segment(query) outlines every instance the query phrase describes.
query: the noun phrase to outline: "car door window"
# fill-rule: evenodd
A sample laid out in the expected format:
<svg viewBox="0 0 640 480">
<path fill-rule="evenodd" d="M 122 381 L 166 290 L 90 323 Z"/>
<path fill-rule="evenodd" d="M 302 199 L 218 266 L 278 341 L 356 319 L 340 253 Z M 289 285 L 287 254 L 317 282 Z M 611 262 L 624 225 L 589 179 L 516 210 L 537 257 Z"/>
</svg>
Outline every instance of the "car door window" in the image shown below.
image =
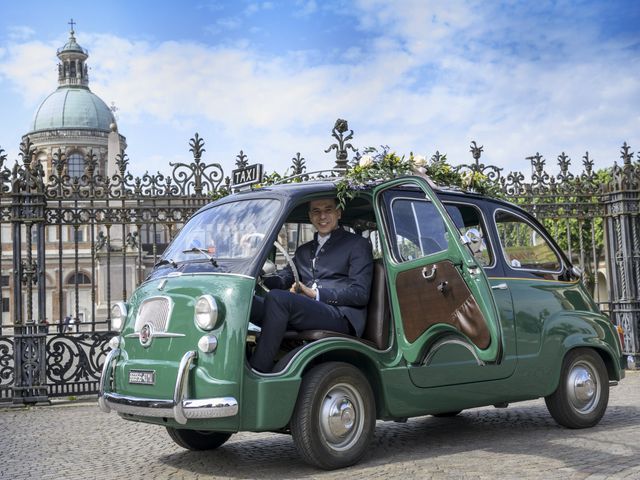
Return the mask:
<svg viewBox="0 0 640 480">
<path fill-rule="evenodd" d="M 500 210 L 495 213 L 495 220 L 498 234 L 506 262 L 512 269 L 540 270 L 556 272 L 561 269 L 560 259 L 543 234 L 534 226 L 521 217 L 507 211 Z"/>
<path fill-rule="evenodd" d="M 466 239 L 467 246 L 478 263 L 483 267 L 487 267 L 493 265 L 493 258 L 488 237 L 482 221 L 480 212 L 476 207 L 469 205 L 446 203 L 445 207 L 457 228 L 458 228 L 462 237 Z"/>
<path fill-rule="evenodd" d="M 402 262 L 414 260 L 447 249 L 448 243 L 445 225 L 435 206 L 429 200 L 414 198 L 394 198 L 391 204 L 391 212 L 393 232 L 393 245 L 397 259 Z"/>
</svg>

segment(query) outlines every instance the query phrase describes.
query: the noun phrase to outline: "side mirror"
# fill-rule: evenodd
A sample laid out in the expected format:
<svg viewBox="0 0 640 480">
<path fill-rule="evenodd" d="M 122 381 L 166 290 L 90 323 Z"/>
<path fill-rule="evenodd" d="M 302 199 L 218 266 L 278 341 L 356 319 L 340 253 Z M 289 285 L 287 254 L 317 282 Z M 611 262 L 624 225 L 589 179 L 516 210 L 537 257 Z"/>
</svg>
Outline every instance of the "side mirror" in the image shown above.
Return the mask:
<svg viewBox="0 0 640 480">
<path fill-rule="evenodd" d="M 571 270 L 571 273 L 574 277 L 581 278 L 583 273 L 583 271 L 580 267 L 574 266 L 572 266 L 570 272 Z"/>
</svg>

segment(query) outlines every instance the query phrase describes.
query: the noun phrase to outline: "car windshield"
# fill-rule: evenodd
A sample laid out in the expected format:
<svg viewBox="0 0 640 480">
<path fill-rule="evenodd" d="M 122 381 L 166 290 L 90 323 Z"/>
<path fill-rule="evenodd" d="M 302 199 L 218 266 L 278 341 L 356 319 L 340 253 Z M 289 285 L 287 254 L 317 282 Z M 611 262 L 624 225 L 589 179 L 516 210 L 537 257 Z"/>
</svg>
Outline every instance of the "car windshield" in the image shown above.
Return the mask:
<svg viewBox="0 0 640 480">
<path fill-rule="evenodd" d="M 180 262 L 193 261 L 216 262 L 220 260 L 244 260 L 252 258 L 256 255 L 277 216 L 279 201 L 271 199 L 257 199 L 240 201 L 224 204 L 207 209 L 197 214 L 185 225 L 165 252 L 162 258 L 165 263 L 175 264 Z"/>
</svg>

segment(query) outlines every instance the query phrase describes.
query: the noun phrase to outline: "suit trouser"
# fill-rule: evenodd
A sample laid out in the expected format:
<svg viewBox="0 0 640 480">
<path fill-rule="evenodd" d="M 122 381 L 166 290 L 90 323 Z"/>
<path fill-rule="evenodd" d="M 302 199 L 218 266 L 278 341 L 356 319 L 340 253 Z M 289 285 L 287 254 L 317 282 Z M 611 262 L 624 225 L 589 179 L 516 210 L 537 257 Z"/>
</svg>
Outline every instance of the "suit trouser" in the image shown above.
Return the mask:
<svg viewBox="0 0 640 480">
<path fill-rule="evenodd" d="M 351 331 L 348 319 L 342 315 L 338 308 L 315 300 L 300 294 L 295 294 L 285 290 L 272 290 L 264 298 L 255 296 L 251 311 L 251 322 L 261 327 L 261 333 L 254 353 L 250 360 L 251 366 L 258 371 L 265 372 L 271 371 L 275 357 L 278 352 L 285 333 L 288 329 L 299 331 L 317 329 L 328 330 L 347 334 Z"/>
</svg>

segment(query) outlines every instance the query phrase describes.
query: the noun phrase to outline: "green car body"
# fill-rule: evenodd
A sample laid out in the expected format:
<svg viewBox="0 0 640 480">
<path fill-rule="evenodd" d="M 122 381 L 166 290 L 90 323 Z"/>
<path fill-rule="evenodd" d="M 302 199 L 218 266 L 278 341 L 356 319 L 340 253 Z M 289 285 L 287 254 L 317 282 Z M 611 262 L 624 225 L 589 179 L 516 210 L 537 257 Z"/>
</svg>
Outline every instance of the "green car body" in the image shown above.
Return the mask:
<svg viewBox="0 0 640 480">
<path fill-rule="evenodd" d="M 609 384 L 624 378 L 623 362 L 617 330 L 599 310 L 562 252 L 539 224 L 519 208 L 502 201 L 455 191 L 433 190 L 425 178 L 405 176 L 364 190 L 346 207 L 343 220 L 356 231 L 366 230 L 376 249 L 385 303 L 383 332 L 378 331 L 378 343 L 347 336 L 326 334 L 308 339 L 292 339 L 293 346 L 283 348 L 283 363 L 276 372 L 264 375 L 249 368 L 247 360 L 251 347 L 249 317 L 253 295 L 260 294 L 260 274 L 263 264 L 275 255 L 272 246 L 284 223 L 307 223 L 304 207 L 310 199 L 335 196 L 335 185 L 328 181 L 278 186 L 232 195 L 203 208 L 193 219 L 218 206 L 240 212 L 264 200 L 271 203 L 253 216 L 272 216 L 260 233 L 245 235 L 261 242 L 251 254 L 225 268 L 223 257 L 212 260 L 214 248 L 179 263 L 166 252 L 164 265 L 159 265 L 121 308 L 126 318 L 103 369 L 99 404 L 104 411 L 116 410 L 124 419 L 164 425 L 179 445 L 196 449 L 214 448 L 226 441 L 226 434 L 242 431 L 291 431 L 304 458 L 322 468 L 338 468 L 358 461 L 370 437 L 369 428 L 377 420 L 394 420 L 429 414 L 455 414 L 464 409 L 546 397 L 551 412 L 560 423 L 575 428 L 595 425 L 605 411 Z M 315 402 L 312 388 L 318 388 L 334 368 L 356 373 L 360 380 L 349 383 L 345 376 L 328 391 L 344 394 L 341 414 L 322 412 L 332 407 L 320 391 L 320 411 L 309 415 L 307 411 Z M 460 306 L 440 318 L 431 318 L 432 306 L 442 297 L 454 297 L 463 289 L 470 313 L 460 313 Z M 198 300 L 206 296 L 215 302 L 215 320 L 204 330 L 194 320 Z M 154 298 L 168 312 L 153 314 L 145 334 L 139 319 L 142 305 L 155 305 Z M 540 256 L 541 268 L 523 268 L 522 255 Z M 426 248 L 427 230 L 439 225 L 434 248 Z M 304 438 L 299 423 L 310 422 L 313 438 Z M 167 324 L 157 329 L 153 315 L 167 315 Z M 361 388 L 362 378 L 369 386 L 373 409 L 367 407 L 369 388 Z M 211 443 L 203 442 L 206 432 L 217 432 Z M 456 222 L 451 209 L 457 209 L 464 221 Z M 522 246 L 516 237 L 528 229 Z M 482 328 L 466 325 L 470 317 Z M 406 213 L 413 212 L 417 228 Z"/>
</svg>

